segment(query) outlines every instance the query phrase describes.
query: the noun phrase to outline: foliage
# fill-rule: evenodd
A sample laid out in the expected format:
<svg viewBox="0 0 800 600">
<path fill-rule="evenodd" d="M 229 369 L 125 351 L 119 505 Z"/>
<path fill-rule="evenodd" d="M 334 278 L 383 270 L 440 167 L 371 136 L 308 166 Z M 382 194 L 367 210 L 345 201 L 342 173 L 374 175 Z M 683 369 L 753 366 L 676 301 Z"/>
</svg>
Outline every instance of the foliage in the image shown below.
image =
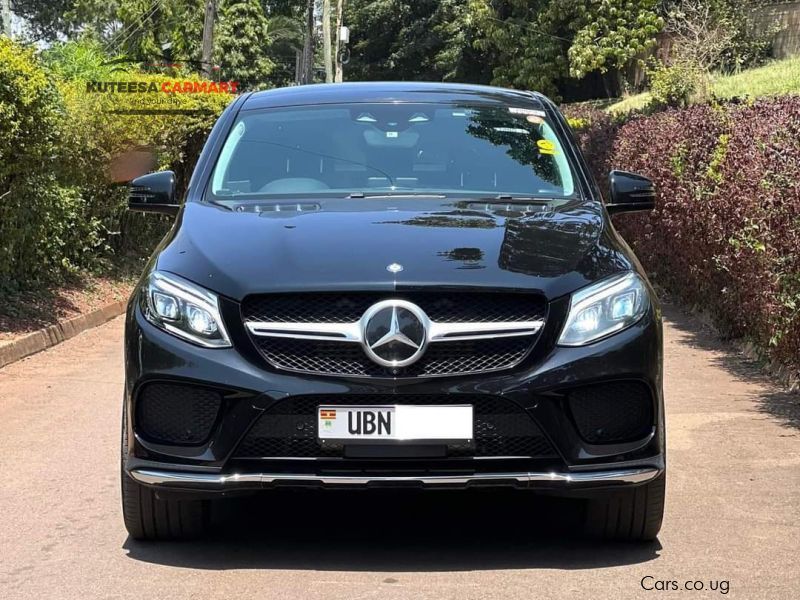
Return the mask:
<svg viewBox="0 0 800 600">
<path fill-rule="evenodd" d="M 433 56 L 432 63 L 433 72 L 441 76 L 441 80 L 488 84 L 491 79 L 490 62 L 487 55 L 476 47 L 475 43 L 480 33 L 476 25 L 474 17 L 470 10 L 469 3 L 463 0 L 442 0 L 435 14 L 432 25 L 432 32 L 443 44 Z"/>
<path fill-rule="evenodd" d="M 35 40 L 50 40 L 57 39 L 58 35 L 67 33 L 68 27 L 66 16 L 74 4 L 74 0 L 11 0 L 11 6 L 14 14 L 25 19 Z"/>
<path fill-rule="evenodd" d="M 96 65 L 90 60 L 59 62 L 59 58 L 92 56 L 92 42 L 73 43 L 55 48 L 44 59 L 54 70 L 48 73 L 33 52 L 0 37 L 0 233 L 0 288 L 29 287 L 37 282 L 55 279 L 78 269 L 104 270 L 113 255 L 154 242 L 165 230 L 165 221 L 125 213 L 126 189 L 115 183 L 111 172 L 135 150 L 153 154 L 153 167 L 175 169 L 179 188 L 185 188 L 194 163 L 212 123 L 231 98 L 228 94 L 148 94 L 183 113 L 150 115 L 124 114 L 132 109 L 141 109 L 142 94 L 114 93 L 87 93 L 86 80 L 97 79 Z M 114 80 L 161 84 L 162 76 L 116 72 Z M 63 78 L 57 73 L 74 73 L 74 79 Z M 87 46 L 78 49 L 70 44 Z"/>
<path fill-rule="evenodd" d="M 109 64 L 109 60 L 103 49 L 102 44 L 93 38 L 86 38 L 78 42 L 58 42 L 42 53 L 41 57 L 46 66 L 48 71 L 64 79 L 100 80 L 109 77 L 119 68 Z"/>
<path fill-rule="evenodd" d="M 752 104 L 699 105 L 680 110 L 667 110 L 648 116 L 636 116 L 621 124 L 602 111 L 581 108 L 569 115 L 584 127 L 576 133 L 598 181 L 604 181 L 610 167 L 636 171 L 654 179 L 659 190 L 656 209 L 652 214 L 622 216 L 614 221 L 656 281 L 682 301 L 708 312 L 726 335 L 749 338 L 774 360 L 800 370 L 800 236 L 800 111 L 798 96 L 758 101 Z"/>
<path fill-rule="evenodd" d="M 215 55 L 222 66 L 222 74 L 224 78 L 237 80 L 243 89 L 249 89 L 267 87 L 267 78 L 275 65 L 268 56 L 268 50 L 272 36 L 269 22 L 258 0 L 230 0 L 223 5 L 220 17 L 220 23 L 215 36 Z"/>
<path fill-rule="evenodd" d="M 72 212 L 75 199 L 71 190 L 61 189 L 57 186 L 53 172 L 53 156 L 59 139 L 62 109 L 57 92 L 44 71 L 36 62 L 32 50 L 23 48 L 0 36 L 0 240 L 0 287 L 7 288 L 7 283 L 22 274 L 35 278 L 52 269 L 59 268 L 63 254 L 59 250 L 64 243 L 63 236 L 75 220 Z"/>
<path fill-rule="evenodd" d="M 582 86 L 588 90 L 602 81 L 609 96 L 625 88 L 623 73 L 651 47 L 665 20 L 680 60 L 700 69 L 736 69 L 764 60 L 774 29 L 757 33 L 750 17 L 754 0 L 347 0 L 345 21 L 351 29 L 350 62 L 345 69 L 349 80 L 436 80 L 487 83 L 525 89 L 536 89 L 555 97 L 576 88 L 576 81 L 598 73 Z M 17 11 L 29 22 L 35 38 L 51 41 L 78 36 L 97 40 L 108 53 L 137 63 L 174 62 L 189 65 L 190 71 L 199 71 L 205 0 L 13 0 Z M 243 88 L 290 84 L 294 79 L 295 51 L 303 45 L 305 0 L 218 0 L 214 58 L 225 77 L 243 82 Z"/>
<path fill-rule="evenodd" d="M 285 13 L 276 12 L 275 6 L 268 10 L 270 42 L 268 50 L 268 57 L 275 63 L 268 77 L 272 85 L 276 87 L 291 85 L 295 82 L 295 66 L 296 52 L 302 49 L 305 35 L 304 22 L 298 0 L 291 0 L 284 9 Z M 274 1 L 269 4 L 276 5 L 280 3 Z"/>
<path fill-rule="evenodd" d="M 185 72 L 201 71 L 202 40 L 205 0 L 15 0 L 18 13 L 26 18 L 33 38 L 56 43 L 64 38 L 94 40 L 102 51 L 118 60 L 127 60 L 128 64 L 146 67 L 155 63 L 179 63 Z M 302 46 L 303 28 L 299 6 L 302 0 L 219 0 L 215 28 L 214 62 L 220 66 L 226 78 L 239 81 L 245 87 L 270 87 L 292 80 L 294 65 L 294 49 Z M 282 60 L 284 68 L 273 76 L 275 63 Z"/>
<path fill-rule="evenodd" d="M 489 82 L 489 74 L 480 52 L 475 49 L 472 41 L 477 32 L 470 12 L 466 4 L 459 0 L 349 0 L 346 5 L 346 20 L 351 30 L 350 48 L 352 59 L 346 67 L 347 78 L 359 80 L 437 80 L 470 81 L 474 83 Z"/>
<path fill-rule="evenodd" d="M 161 56 L 163 42 L 171 42 L 179 52 L 189 49 L 199 54 L 204 1 L 200 0 L 12 0 L 15 12 L 26 19 L 34 39 L 39 40 L 56 41 L 65 37 L 72 39 L 80 36 L 97 40 L 110 52 L 138 58 Z"/>
<path fill-rule="evenodd" d="M 571 43 L 571 20 L 565 11 L 554 10 L 555 0 L 504 0 L 496 2 L 491 0 L 470 0 L 470 6 L 482 34 L 475 43 L 479 48 L 495 57 L 492 84 L 539 91 L 555 98 L 559 97 L 558 82 L 569 76 L 569 65 L 567 53 Z"/>
<path fill-rule="evenodd" d="M 708 91 L 710 96 L 719 100 L 725 99 L 750 97 L 755 98 L 791 94 L 800 94 L 800 56 L 779 61 L 731 75 L 712 75 Z M 607 110 L 612 113 L 620 115 L 644 108 L 652 101 L 649 92 L 633 95 L 608 106 Z"/>
<path fill-rule="evenodd" d="M 485 35 L 476 42 L 480 47 L 498 53 L 493 83 L 538 90 L 557 98 L 559 82 L 570 77 L 579 79 L 594 71 L 615 73 L 635 57 L 651 46 L 663 23 L 656 10 L 657 0 L 501 0 L 470 0 L 470 6 Z"/>
<path fill-rule="evenodd" d="M 658 60 L 648 71 L 651 101 L 655 108 L 666 107 L 675 107 L 688 106 L 691 98 L 701 84 L 702 74 L 698 72 L 698 69 L 687 63 L 677 63 L 667 66 Z"/>
<path fill-rule="evenodd" d="M 568 2 L 558 2 L 561 11 L 572 10 L 581 17 L 577 20 L 580 24 L 568 52 L 570 63 L 570 74 L 576 78 L 581 78 L 593 71 L 604 73 L 610 69 L 621 69 L 631 60 L 654 45 L 656 35 L 663 26 L 663 21 L 657 13 L 658 0 L 592 0 L 587 3 L 575 0 L 571 8 Z"/>
<path fill-rule="evenodd" d="M 734 72 L 744 68 L 750 68 L 764 63 L 770 56 L 774 36 L 781 30 L 777 22 L 768 27 L 761 29 L 757 28 L 752 19 L 754 9 L 759 6 L 768 4 L 768 0 L 725 0 L 723 10 L 730 25 L 735 34 L 731 45 L 723 54 L 717 67 L 725 72 Z"/>
<path fill-rule="evenodd" d="M 718 70 L 730 72 L 759 64 L 767 58 L 771 45 L 771 40 L 778 30 L 776 26 L 757 29 L 752 19 L 754 8 L 767 3 L 763 0 L 668 0 L 664 8 L 667 32 L 673 40 L 673 58 L 679 62 L 688 63 L 705 71 Z"/>
</svg>

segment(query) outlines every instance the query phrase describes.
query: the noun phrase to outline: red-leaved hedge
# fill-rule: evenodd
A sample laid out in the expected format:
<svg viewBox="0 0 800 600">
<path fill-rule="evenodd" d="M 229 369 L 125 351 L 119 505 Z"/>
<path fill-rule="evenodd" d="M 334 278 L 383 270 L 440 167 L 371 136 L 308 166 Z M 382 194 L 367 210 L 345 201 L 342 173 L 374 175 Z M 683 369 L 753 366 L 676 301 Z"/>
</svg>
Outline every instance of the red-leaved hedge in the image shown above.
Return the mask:
<svg viewBox="0 0 800 600">
<path fill-rule="evenodd" d="M 654 280 L 682 301 L 710 313 L 723 333 L 751 340 L 777 362 L 797 373 L 800 369 L 800 96 L 757 101 L 753 104 L 702 105 L 633 117 L 621 125 L 600 111 L 588 109 L 566 110 L 601 189 L 606 186 L 606 175 L 612 167 L 638 172 L 654 179 L 659 191 L 656 210 L 647 215 L 622 215 L 614 220 L 618 229 L 635 250 Z"/>
</svg>

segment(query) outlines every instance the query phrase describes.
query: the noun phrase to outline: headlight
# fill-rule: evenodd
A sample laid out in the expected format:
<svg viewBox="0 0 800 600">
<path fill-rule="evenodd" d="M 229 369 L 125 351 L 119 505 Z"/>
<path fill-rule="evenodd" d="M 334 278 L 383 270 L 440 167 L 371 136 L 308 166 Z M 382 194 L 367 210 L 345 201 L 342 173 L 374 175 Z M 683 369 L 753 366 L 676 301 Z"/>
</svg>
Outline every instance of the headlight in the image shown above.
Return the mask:
<svg viewBox="0 0 800 600">
<path fill-rule="evenodd" d="M 581 346 L 618 332 L 636 323 L 647 312 L 649 305 L 649 298 L 643 280 L 634 272 L 608 278 L 574 293 L 571 298 L 569 314 L 558 341 L 559 346 Z"/>
<path fill-rule="evenodd" d="M 143 291 L 143 312 L 148 321 L 160 328 L 180 338 L 205 347 L 214 348 L 231 347 L 230 341 L 219 311 L 218 295 L 173 274 L 156 271 L 151 273 Z"/>
</svg>

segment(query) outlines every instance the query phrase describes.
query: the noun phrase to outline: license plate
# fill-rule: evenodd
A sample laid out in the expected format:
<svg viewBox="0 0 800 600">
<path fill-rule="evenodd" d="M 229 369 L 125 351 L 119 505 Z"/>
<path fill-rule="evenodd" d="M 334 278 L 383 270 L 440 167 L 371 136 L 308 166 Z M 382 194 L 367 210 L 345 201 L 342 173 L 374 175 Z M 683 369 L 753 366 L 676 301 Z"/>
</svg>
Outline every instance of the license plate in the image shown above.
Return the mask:
<svg viewBox="0 0 800 600">
<path fill-rule="evenodd" d="M 426 406 L 408 405 L 366 406 L 337 406 L 318 406 L 318 437 L 323 440 L 401 440 L 454 441 L 471 440 L 473 436 L 473 407 L 469 405 Z"/>
</svg>

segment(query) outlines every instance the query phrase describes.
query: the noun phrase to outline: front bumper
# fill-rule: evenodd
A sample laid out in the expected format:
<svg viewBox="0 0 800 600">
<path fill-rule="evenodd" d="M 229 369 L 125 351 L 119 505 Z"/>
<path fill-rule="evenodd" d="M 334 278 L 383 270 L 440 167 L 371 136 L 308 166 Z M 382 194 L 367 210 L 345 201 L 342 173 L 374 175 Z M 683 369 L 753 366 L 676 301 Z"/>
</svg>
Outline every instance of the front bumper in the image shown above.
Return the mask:
<svg viewBox="0 0 800 600">
<path fill-rule="evenodd" d="M 237 329 L 235 309 L 228 313 L 234 349 L 209 349 L 196 347 L 159 330 L 145 320 L 134 301 L 129 308 L 126 329 L 126 380 L 125 401 L 127 440 L 125 470 L 137 482 L 160 489 L 205 492 L 249 491 L 279 486 L 465 488 L 483 486 L 506 486 L 551 490 L 557 493 L 592 488 L 643 484 L 664 471 L 664 427 L 661 370 L 661 325 L 657 308 L 637 325 L 606 340 L 581 348 L 558 348 L 552 344 L 529 362 L 513 371 L 473 376 L 402 380 L 302 376 L 268 369 L 259 355 L 250 349 L 246 333 Z M 475 460 L 475 468 L 464 468 L 463 460 L 456 470 L 416 463 L 411 471 L 398 471 L 396 462 L 384 471 L 378 461 L 368 468 L 355 468 L 347 458 L 336 461 L 237 461 L 234 457 L 237 448 L 256 421 L 275 404 L 288 398 L 308 394 L 338 397 L 360 394 L 392 394 L 400 404 L 404 395 L 447 394 L 471 394 L 494 395 L 516 403 L 538 424 L 557 453 L 557 459 L 541 462 Z M 165 445 L 146 440 L 136 431 L 135 402 L 142 385 L 152 382 L 175 382 L 214 386 L 226 391 L 225 407 L 210 439 L 196 446 Z M 618 444 L 591 444 L 580 436 L 566 411 L 560 394 L 565 388 L 619 380 L 636 380 L 647 385 L 653 394 L 655 422 L 650 435 L 637 440 Z M 542 344 L 555 335 L 561 323 L 553 319 L 542 336 Z"/>
</svg>

